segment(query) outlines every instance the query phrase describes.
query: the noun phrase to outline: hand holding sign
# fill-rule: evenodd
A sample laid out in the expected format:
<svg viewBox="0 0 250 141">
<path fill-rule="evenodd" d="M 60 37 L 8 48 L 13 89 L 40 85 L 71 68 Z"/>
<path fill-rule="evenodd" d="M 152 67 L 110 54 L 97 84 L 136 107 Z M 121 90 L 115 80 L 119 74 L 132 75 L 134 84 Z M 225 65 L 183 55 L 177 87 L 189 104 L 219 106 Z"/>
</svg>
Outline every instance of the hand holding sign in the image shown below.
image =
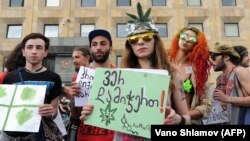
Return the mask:
<svg viewBox="0 0 250 141">
<path fill-rule="evenodd" d="M 88 99 L 90 95 L 90 91 L 92 87 L 92 82 L 94 78 L 94 75 L 95 71 L 96 70 L 85 67 L 81 67 L 78 73 L 76 81 L 78 85 L 79 85 L 81 89 L 80 93 L 76 96 L 75 95 L 74 101 L 75 99 L 75 105 L 76 107 L 80 107 L 84 105 L 88 102 Z"/>
</svg>

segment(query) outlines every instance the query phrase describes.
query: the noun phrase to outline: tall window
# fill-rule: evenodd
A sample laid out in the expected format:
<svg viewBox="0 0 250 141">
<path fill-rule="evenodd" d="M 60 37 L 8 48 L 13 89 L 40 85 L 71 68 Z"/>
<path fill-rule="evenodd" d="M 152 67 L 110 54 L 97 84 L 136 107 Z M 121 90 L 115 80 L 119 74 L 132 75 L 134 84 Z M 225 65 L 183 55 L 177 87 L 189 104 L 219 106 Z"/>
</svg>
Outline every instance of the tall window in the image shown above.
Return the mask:
<svg viewBox="0 0 250 141">
<path fill-rule="evenodd" d="M 203 23 L 189 23 L 188 25 L 189 27 L 193 27 L 197 28 L 201 31 L 203 32 L 204 31 L 203 28 Z"/>
<path fill-rule="evenodd" d="M 59 28 L 57 24 L 52 24 L 54 25 L 50 24 L 45 24 L 44 27 L 44 36 L 49 37 L 58 37 L 59 32 Z"/>
<path fill-rule="evenodd" d="M 162 24 L 159 23 L 155 24 L 156 28 L 158 28 L 159 33 L 161 37 L 168 37 L 168 33 L 167 24 L 162 23 L 164 24 Z"/>
<path fill-rule="evenodd" d="M 24 0 L 10 0 L 9 6 L 12 7 L 23 7 L 24 5 Z"/>
<path fill-rule="evenodd" d="M 152 0 L 152 6 L 166 6 L 166 0 Z"/>
<path fill-rule="evenodd" d="M 60 0 L 46 0 L 46 5 L 45 3 L 46 7 L 59 7 L 60 5 Z"/>
<path fill-rule="evenodd" d="M 187 5 L 190 6 L 201 6 L 202 5 L 201 0 L 187 0 Z"/>
<path fill-rule="evenodd" d="M 224 25 L 225 33 L 225 37 L 239 37 L 239 28 L 238 23 L 225 23 Z"/>
<path fill-rule="evenodd" d="M 95 29 L 95 25 L 93 24 L 81 24 L 80 31 L 81 29 L 80 33 L 81 31 L 80 36 L 83 37 L 88 37 L 89 33 L 93 30 Z"/>
<path fill-rule="evenodd" d="M 131 6 L 131 0 L 117 0 L 117 6 Z"/>
<path fill-rule="evenodd" d="M 22 32 L 22 25 L 11 25 L 11 24 L 7 26 L 7 38 L 21 38 Z"/>
<path fill-rule="evenodd" d="M 121 37 L 119 38 L 126 37 L 128 35 L 128 31 L 126 30 L 127 28 L 127 24 L 123 23 L 118 23 L 117 26 L 117 30 L 116 28 L 117 33 L 117 37 Z"/>
<path fill-rule="evenodd" d="M 81 0 L 81 6 L 84 7 L 95 7 L 96 5 L 96 0 Z"/>
<path fill-rule="evenodd" d="M 120 55 L 116 56 L 116 66 L 119 67 L 120 67 L 121 62 L 122 58 L 122 56 L 118 56 Z"/>
<path fill-rule="evenodd" d="M 222 6 L 236 6 L 236 0 L 222 0 Z"/>
</svg>

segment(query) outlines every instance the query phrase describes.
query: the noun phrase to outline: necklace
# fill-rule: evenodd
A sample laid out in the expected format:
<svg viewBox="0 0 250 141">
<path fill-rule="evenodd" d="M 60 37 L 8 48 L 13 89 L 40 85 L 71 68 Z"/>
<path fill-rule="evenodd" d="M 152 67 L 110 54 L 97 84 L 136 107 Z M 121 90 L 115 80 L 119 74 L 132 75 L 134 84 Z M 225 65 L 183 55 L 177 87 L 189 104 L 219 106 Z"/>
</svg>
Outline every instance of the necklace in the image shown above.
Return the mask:
<svg viewBox="0 0 250 141">
<path fill-rule="evenodd" d="M 228 76 L 226 76 L 227 84 L 228 82 L 228 80 L 231 74 L 235 68 L 237 66 L 233 66 L 231 71 L 230 72 Z"/>
<path fill-rule="evenodd" d="M 32 73 L 34 72 L 38 72 L 42 70 L 43 68 L 43 66 L 38 69 L 34 71 L 30 71 L 30 70 L 24 67 L 25 70 Z"/>
</svg>

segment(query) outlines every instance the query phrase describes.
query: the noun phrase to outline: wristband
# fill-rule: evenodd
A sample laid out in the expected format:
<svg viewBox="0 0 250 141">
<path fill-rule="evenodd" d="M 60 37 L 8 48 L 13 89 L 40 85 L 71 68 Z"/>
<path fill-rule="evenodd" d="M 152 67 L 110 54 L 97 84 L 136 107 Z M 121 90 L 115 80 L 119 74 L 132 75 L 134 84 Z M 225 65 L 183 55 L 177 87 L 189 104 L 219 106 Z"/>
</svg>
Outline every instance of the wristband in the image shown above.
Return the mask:
<svg viewBox="0 0 250 141">
<path fill-rule="evenodd" d="M 186 121 L 186 119 L 181 115 L 180 114 L 181 120 L 179 124 L 180 125 L 185 125 Z"/>
</svg>

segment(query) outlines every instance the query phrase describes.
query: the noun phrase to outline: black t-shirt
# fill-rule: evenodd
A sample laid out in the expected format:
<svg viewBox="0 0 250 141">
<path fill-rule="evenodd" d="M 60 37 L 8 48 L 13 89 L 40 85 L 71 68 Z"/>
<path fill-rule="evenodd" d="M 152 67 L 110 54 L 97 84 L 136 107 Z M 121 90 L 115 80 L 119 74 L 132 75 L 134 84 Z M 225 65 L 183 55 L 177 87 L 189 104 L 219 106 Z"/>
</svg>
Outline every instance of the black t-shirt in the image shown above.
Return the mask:
<svg viewBox="0 0 250 141">
<path fill-rule="evenodd" d="M 47 70 L 43 72 L 37 73 L 32 73 L 28 72 L 24 69 L 18 69 L 7 74 L 5 78 L 4 79 L 3 84 L 17 84 L 24 85 L 44 85 L 48 86 L 46 88 L 45 102 L 43 102 L 47 104 L 51 103 L 52 100 L 57 97 L 61 94 L 61 86 L 62 84 L 61 79 L 59 75 L 51 71 Z M 4 132 L 11 136 L 25 136 L 29 134 L 30 133 L 24 132 Z"/>
</svg>

